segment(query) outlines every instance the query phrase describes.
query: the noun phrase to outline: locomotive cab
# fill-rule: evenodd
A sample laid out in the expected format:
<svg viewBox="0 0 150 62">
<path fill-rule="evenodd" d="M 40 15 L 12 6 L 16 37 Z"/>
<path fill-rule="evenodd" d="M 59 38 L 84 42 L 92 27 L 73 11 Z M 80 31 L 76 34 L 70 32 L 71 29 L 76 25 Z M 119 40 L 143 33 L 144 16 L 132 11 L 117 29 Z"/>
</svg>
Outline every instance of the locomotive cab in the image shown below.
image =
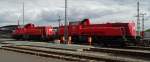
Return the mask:
<svg viewBox="0 0 150 62">
<path fill-rule="evenodd" d="M 30 23 L 26 25 L 25 24 L 24 28 L 34 28 L 36 26 L 34 24 Z"/>
</svg>

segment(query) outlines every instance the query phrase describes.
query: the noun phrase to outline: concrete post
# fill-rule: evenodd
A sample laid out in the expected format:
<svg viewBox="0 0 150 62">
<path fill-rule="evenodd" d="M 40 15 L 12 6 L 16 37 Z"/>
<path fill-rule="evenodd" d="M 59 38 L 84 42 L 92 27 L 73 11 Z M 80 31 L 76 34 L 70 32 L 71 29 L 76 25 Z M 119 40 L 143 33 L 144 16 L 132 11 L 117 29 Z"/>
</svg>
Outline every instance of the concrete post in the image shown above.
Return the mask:
<svg viewBox="0 0 150 62">
<path fill-rule="evenodd" d="M 92 37 L 90 36 L 88 36 L 88 41 L 89 45 L 92 45 Z"/>
<path fill-rule="evenodd" d="M 64 43 L 65 39 L 64 36 L 61 36 L 60 41 L 61 39 L 61 43 Z"/>
<path fill-rule="evenodd" d="M 68 38 L 68 44 L 69 44 L 73 43 L 70 41 L 72 41 L 72 37 L 70 35 Z"/>
</svg>

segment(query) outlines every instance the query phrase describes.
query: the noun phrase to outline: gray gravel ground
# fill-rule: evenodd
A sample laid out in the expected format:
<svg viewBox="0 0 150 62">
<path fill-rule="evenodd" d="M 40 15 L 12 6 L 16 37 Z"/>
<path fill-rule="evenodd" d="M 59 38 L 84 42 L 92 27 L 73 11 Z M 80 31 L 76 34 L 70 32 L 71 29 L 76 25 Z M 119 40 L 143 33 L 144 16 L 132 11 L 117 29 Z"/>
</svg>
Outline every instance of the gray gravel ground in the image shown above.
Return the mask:
<svg viewBox="0 0 150 62">
<path fill-rule="evenodd" d="M 27 54 L 14 52 L 5 50 L 1 50 L 0 48 L 0 62 L 70 62 L 72 61 L 67 61 L 59 59 L 49 58 L 37 56 Z"/>
</svg>

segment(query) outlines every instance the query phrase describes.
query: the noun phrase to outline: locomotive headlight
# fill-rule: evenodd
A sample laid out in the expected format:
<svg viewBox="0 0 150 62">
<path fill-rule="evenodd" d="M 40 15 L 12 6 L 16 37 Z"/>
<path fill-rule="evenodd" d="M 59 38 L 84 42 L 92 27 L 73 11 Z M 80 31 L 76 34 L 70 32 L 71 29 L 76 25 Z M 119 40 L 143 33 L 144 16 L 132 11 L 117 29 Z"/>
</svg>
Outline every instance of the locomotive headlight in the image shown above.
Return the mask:
<svg viewBox="0 0 150 62">
<path fill-rule="evenodd" d="M 135 26 L 132 26 L 132 29 L 133 31 L 137 29 L 136 28 Z"/>
<path fill-rule="evenodd" d="M 52 29 L 48 29 L 48 31 L 52 31 Z"/>
</svg>

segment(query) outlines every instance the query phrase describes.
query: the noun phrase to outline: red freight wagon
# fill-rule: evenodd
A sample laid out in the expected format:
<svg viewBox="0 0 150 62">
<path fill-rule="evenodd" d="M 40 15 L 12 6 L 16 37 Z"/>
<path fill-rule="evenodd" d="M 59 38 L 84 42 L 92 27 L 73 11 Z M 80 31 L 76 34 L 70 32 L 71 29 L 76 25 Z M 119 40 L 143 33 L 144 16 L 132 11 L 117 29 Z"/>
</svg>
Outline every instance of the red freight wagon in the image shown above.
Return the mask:
<svg viewBox="0 0 150 62">
<path fill-rule="evenodd" d="M 12 34 L 12 36 L 16 39 L 37 39 L 40 40 L 38 39 L 47 40 L 52 40 L 52 37 L 55 33 L 52 28 L 51 26 L 39 26 L 35 27 L 34 24 L 29 24 L 25 25 L 25 26 L 21 28 L 22 27 L 17 28 Z"/>
</svg>

